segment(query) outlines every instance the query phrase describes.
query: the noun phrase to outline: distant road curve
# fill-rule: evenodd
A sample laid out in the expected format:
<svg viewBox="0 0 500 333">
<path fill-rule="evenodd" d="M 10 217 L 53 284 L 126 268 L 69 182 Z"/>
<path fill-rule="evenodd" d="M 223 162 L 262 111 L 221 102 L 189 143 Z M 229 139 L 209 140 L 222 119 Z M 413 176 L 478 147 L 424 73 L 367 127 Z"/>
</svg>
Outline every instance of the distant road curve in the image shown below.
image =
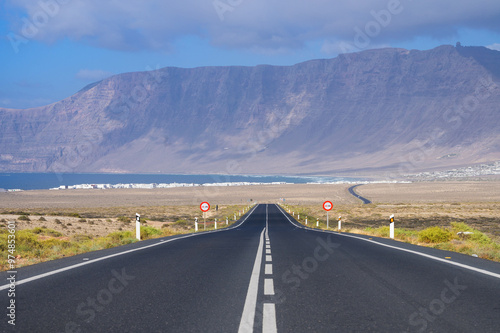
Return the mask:
<svg viewBox="0 0 500 333">
<path fill-rule="evenodd" d="M 356 184 L 358 185 L 351 186 L 348 190 L 351 194 L 362 201 L 363 201 L 364 204 L 368 204 L 372 203 L 371 201 L 361 196 L 354 191 L 355 188 L 364 184 Z"/>
</svg>

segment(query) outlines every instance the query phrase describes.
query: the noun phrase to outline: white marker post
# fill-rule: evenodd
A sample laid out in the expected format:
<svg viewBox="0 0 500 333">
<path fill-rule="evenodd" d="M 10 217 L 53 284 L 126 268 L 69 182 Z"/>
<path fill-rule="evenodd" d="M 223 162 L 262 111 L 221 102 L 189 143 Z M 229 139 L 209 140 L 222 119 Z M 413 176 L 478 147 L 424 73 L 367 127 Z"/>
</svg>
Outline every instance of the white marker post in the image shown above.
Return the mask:
<svg viewBox="0 0 500 333">
<path fill-rule="evenodd" d="M 217 219 L 215 219 L 214 229 L 217 230 Z"/>
<path fill-rule="evenodd" d="M 390 238 L 393 239 L 394 239 L 394 215 L 393 213 L 390 217 Z"/>
<path fill-rule="evenodd" d="M 228 217 L 226 217 L 226 225 L 228 225 Z"/>
<path fill-rule="evenodd" d="M 317 227 L 319 227 L 319 218 L 317 218 L 316 228 Z"/>
<path fill-rule="evenodd" d="M 341 216 L 339 216 L 338 219 L 338 231 L 342 230 L 341 229 Z"/>
<path fill-rule="evenodd" d="M 306 226 L 308 224 L 308 220 L 306 216 L 305 222 Z"/>
<path fill-rule="evenodd" d="M 195 232 L 198 232 L 198 219 L 199 218 L 195 217 Z"/>
<path fill-rule="evenodd" d="M 139 241 L 141 240 L 140 227 L 140 216 L 137 212 L 136 215 L 136 237 Z"/>
<path fill-rule="evenodd" d="M 327 214 L 327 230 L 329 227 L 329 214 L 328 214 L 331 209 L 332 211 L 333 205 L 331 201 L 325 201 L 323 205 L 324 210 L 326 210 Z"/>
<path fill-rule="evenodd" d="M 236 214 L 234 214 L 234 221 L 236 221 Z"/>
</svg>

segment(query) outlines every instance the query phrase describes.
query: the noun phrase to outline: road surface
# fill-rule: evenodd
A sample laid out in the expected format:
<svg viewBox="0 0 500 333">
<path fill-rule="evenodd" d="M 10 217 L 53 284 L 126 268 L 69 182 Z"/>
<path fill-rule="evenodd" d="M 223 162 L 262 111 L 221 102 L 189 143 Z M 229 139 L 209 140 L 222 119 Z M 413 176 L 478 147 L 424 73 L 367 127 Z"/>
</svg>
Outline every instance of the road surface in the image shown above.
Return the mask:
<svg viewBox="0 0 500 333">
<path fill-rule="evenodd" d="M 362 201 L 364 204 L 368 204 L 373 203 L 370 200 L 365 198 L 361 196 L 357 193 L 356 193 L 354 189 L 359 186 L 363 185 L 364 184 L 360 184 L 352 186 L 347 190 L 351 193 L 349 194 L 351 194 Z"/>
<path fill-rule="evenodd" d="M 4 312 L 0 332 L 31 332 L 352 332 L 498 332 L 500 325 L 500 264 L 463 255 L 419 247 L 390 240 L 308 230 L 300 226 L 278 206 L 262 204 L 254 208 L 230 230 L 144 241 L 118 248 L 96 252 L 18 269 L 14 298 L 8 297 L 9 286 L 3 285 L 0 291 Z M 15 326 L 8 324 L 7 309 L 10 299 L 15 299 Z M 8 273 L 3 271 L 0 276 L 5 285 Z"/>
</svg>

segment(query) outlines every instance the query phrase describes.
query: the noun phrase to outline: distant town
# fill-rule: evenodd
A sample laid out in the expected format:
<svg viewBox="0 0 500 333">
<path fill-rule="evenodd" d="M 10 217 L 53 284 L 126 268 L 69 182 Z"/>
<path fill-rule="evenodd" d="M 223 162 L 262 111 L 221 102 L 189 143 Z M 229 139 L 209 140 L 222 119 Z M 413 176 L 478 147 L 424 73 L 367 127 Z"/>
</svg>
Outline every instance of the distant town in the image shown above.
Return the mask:
<svg viewBox="0 0 500 333">
<path fill-rule="evenodd" d="M 406 178 L 412 180 L 416 181 L 429 180 L 444 180 L 466 178 L 472 178 L 476 177 L 485 176 L 500 175 L 500 160 L 495 162 L 486 164 L 482 164 L 468 167 L 454 169 L 445 171 L 426 172 L 415 174 L 409 174 L 405 175 Z"/>
</svg>

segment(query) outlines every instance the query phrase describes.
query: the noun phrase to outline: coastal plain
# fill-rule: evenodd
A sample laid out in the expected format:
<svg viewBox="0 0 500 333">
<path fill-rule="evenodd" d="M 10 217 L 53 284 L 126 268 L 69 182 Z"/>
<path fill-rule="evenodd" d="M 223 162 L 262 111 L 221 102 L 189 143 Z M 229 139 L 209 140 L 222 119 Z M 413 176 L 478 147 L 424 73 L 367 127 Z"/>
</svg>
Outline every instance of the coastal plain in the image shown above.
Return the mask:
<svg viewBox="0 0 500 333">
<path fill-rule="evenodd" d="M 223 220 L 234 212 L 254 203 L 282 203 L 294 206 L 308 207 L 308 211 L 321 219 L 326 217 L 321 205 L 326 200 L 333 201 L 334 207 L 331 214 L 340 214 L 347 225 L 359 227 L 379 226 L 384 224 L 390 214 L 396 214 L 397 227 L 422 228 L 435 225 L 448 225 L 450 221 L 459 221 L 471 224 L 494 237 L 500 237 L 500 180 L 486 181 L 454 181 L 399 183 L 370 183 L 355 188 L 358 194 L 371 200 L 372 204 L 364 205 L 361 201 L 350 194 L 347 189 L 354 184 L 293 184 L 237 186 L 205 186 L 158 189 L 59 190 L 41 190 L 0 193 L 0 220 L 6 221 L 19 218 L 22 214 L 30 214 L 30 221 L 18 221 L 18 228 L 23 229 L 44 226 L 70 235 L 80 233 L 101 236 L 117 230 L 133 230 L 134 225 L 126 220 L 132 221 L 138 212 L 146 219 L 148 224 L 157 227 L 183 219 L 189 221 L 203 217 L 198 205 L 203 201 L 208 201 L 212 206 L 208 218 Z M 221 210 L 215 211 L 217 205 Z"/>
</svg>

